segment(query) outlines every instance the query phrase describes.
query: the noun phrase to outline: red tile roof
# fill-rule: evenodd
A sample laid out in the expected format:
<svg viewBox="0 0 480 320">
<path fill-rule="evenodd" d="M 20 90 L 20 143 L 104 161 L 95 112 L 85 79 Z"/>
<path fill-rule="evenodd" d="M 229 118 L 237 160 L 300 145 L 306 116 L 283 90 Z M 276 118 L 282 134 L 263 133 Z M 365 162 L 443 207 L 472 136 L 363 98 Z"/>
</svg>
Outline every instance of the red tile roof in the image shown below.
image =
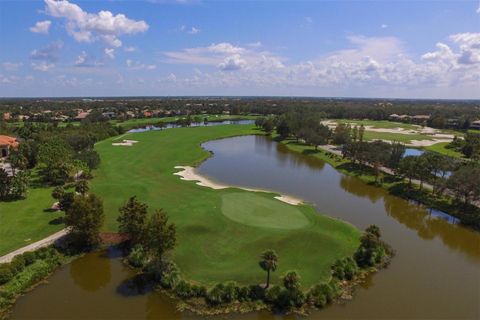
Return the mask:
<svg viewBox="0 0 480 320">
<path fill-rule="evenodd" d="M 16 138 L 4 135 L 0 135 L 0 146 L 4 146 L 7 145 L 11 147 L 16 148 L 19 144 L 18 140 Z"/>
</svg>

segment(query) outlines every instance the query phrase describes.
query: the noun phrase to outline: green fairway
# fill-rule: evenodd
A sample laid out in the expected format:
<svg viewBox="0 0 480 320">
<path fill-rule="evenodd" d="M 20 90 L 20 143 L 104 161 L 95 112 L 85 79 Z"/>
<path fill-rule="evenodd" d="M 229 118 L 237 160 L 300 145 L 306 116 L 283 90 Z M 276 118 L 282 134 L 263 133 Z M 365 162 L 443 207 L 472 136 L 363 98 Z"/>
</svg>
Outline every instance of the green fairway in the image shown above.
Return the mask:
<svg viewBox="0 0 480 320">
<path fill-rule="evenodd" d="M 450 143 L 446 142 L 442 142 L 444 143 L 438 143 L 431 146 L 426 147 L 425 149 L 431 151 L 432 151 L 448 156 L 455 158 L 464 158 L 463 154 L 453 149 L 447 148 L 445 147 Z"/>
<path fill-rule="evenodd" d="M 373 120 L 358 120 L 342 119 L 339 119 L 335 120 L 331 120 L 340 123 L 347 123 L 359 126 L 363 124 L 365 126 L 370 126 L 374 128 L 380 128 L 387 129 L 402 128 L 408 130 L 417 130 L 421 127 L 420 126 L 412 124 L 407 123 L 390 121 L 386 120 L 381 120 L 377 121 Z"/>
<path fill-rule="evenodd" d="M 296 229 L 304 227 L 308 225 L 309 221 L 301 211 L 295 207 L 282 204 L 280 201 L 265 197 L 260 193 L 243 192 L 239 193 L 224 194 L 222 198 L 222 213 L 232 220 L 245 225 L 266 228 L 291 229 Z"/>
<path fill-rule="evenodd" d="M 381 132 L 369 131 L 365 131 L 364 135 L 364 139 L 369 140 L 367 141 L 374 140 L 383 140 L 396 141 L 405 143 L 409 143 L 413 140 L 432 140 L 435 138 L 427 135 L 419 134 L 403 134 L 399 133 Z"/>
<path fill-rule="evenodd" d="M 358 245 L 360 232 L 352 226 L 341 221 L 317 213 L 313 207 L 306 205 L 293 206 L 274 199 L 275 194 L 262 192 L 256 193 L 233 188 L 217 190 L 199 186 L 191 181 L 185 181 L 173 174 L 177 165 L 196 165 L 211 155 L 200 147 L 201 142 L 230 136 L 259 133 L 252 125 L 227 125 L 210 127 L 183 128 L 128 134 L 122 138 L 140 141 L 130 147 L 112 146 L 113 138 L 97 143 L 96 148 L 103 160 L 92 181 L 92 191 L 103 198 L 106 217 L 104 229 L 108 231 L 117 231 L 118 208 L 131 196 L 136 195 L 140 200 L 149 204 L 150 212 L 159 208 L 165 209 L 177 227 L 178 244 L 172 254 L 185 277 L 208 285 L 221 281 L 234 280 L 241 284 L 262 283 L 266 274 L 258 267 L 259 254 L 266 249 L 275 249 L 280 257 L 279 268 L 273 276 L 274 282 L 279 283 L 278 277 L 287 270 L 294 269 L 301 273 L 303 285 L 308 286 L 330 277 L 330 267 L 335 259 L 353 254 Z"/>
<path fill-rule="evenodd" d="M 26 199 L 22 200 L 7 202 L 0 202 L 0 256 L 39 240 L 63 228 L 64 224 L 56 224 L 57 219 L 64 214 L 60 212 L 53 212 L 43 211 L 49 208 L 55 200 L 51 197 L 51 188 L 38 188 L 30 190 Z"/>
</svg>

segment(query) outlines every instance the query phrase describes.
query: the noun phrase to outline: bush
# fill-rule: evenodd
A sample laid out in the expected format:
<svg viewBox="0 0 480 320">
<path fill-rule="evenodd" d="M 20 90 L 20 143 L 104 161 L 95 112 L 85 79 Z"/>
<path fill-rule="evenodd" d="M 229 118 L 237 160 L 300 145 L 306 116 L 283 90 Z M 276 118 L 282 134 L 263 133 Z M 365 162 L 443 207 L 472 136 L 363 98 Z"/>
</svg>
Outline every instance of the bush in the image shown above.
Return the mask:
<svg viewBox="0 0 480 320">
<path fill-rule="evenodd" d="M 12 279 L 14 275 L 11 270 L 9 264 L 2 264 L 0 267 L 0 285 L 2 285 L 6 283 Z"/>
<path fill-rule="evenodd" d="M 280 286 L 274 285 L 265 290 L 265 295 L 264 300 L 266 303 L 273 304 L 278 298 L 282 290 L 282 289 Z"/>
<path fill-rule="evenodd" d="M 250 300 L 254 301 L 259 300 L 263 300 L 265 295 L 265 291 L 264 288 L 259 285 L 251 285 L 247 288 L 249 288 L 249 296 Z"/>
<path fill-rule="evenodd" d="M 207 290 L 205 286 L 197 285 L 192 285 L 192 291 L 194 296 L 197 297 L 205 297 L 207 293 Z"/>
<path fill-rule="evenodd" d="M 235 282 L 228 282 L 225 284 L 219 283 L 207 292 L 206 299 L 207 303 L 211 305 L 217 305 L 225 303 L 229 303 L 237 299 L 237 287 Z"/>
<path fill-rule="evenodd" d="M 30 265 L 36 260 L 36 256 L 35 252 L 29 251 L 26 252 L 22 254 L 22 255 L 25 260 L 25 264 L 26 266 Z"/>
<path fill-rule="evenodd" d="M 177 297 L 178 297 L 186 299 L 196 296 L 190 284 L 184 280 L 180 280 L 177 285 L 176 285 L 174 290 Z"/>
<path fill-rule="evenodd" d="M 245 301 L 249 301 L 250 299 L 250 288 L 246 286 L 241 286 L 243 287 L 237 287 L 237 293 L 236 291 L 237 298 L 238 300 L 243 302 Z"/>
<path fill-rule="evenodd" d="M 358 267 L 355 261 L 355 260 L 350 257 L 345 258 L 337 260 L 333 265 L 332 268 L 332 272 L 333 276 L 341 280 L 352 280 L 358 273 Z"/>
<path fill-rule="evenodd" d="M 318 284 L 311 288 L 308 294 L 308 301 L 313 304 L 318 308 L 322 308 L 333 301 L 333 299 L 337 297 L 339 293 L 339 289 L 334 281 L 328 284 L 324 283 Z"/>
<path fill-rule="evenodd" d="M 22 255 L 18 255 L 14 257 L 10 263 L 10 268 L 12 272 L 14 275 L 22 271 L 25 267 L 25 260 L 23 256 Z"/>
<path fill-rule="evenodd" d="M 218 305 L 222 303 L 223 303 L 223 295 L 224 285 L 220 282 L 207 292 L 206 298 L 206 302 L 211 305 Z"/>
<path fill-rule="evenodd" d="M 147 261 L 147 258 L 144 250 L 141 246 L 137 246 L 133 248 L 128 256 L 128 263 L 132 266 L 137 268 L 141 268 L 145 266 Z"/>
</svg>

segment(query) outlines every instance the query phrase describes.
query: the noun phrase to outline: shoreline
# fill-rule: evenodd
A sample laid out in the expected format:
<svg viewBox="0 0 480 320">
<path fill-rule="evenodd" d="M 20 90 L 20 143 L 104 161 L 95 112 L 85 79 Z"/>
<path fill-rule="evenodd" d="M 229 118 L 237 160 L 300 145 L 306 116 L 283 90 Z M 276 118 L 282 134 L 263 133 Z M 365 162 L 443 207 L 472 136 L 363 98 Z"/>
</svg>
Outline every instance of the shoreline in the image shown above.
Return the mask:
<svg viewBox="0 0 480 320">
<path fill-rule="evenodd" d="M 181 177 L 181 180 L 190 181 L 196 181 L 197 185 L 217 190 L 222 189 L 232 188 L 236 188 L 248 191 L 255 192 L 259 192 L 279 194 L 277 192 L 259 189 L 249 188 L 237 186 L 218 183 L 213 181 L 206 177 L 201 175 L 196 172 L 196 168 L 189 166 L 175 166 L 174 169 L 181 169 L 183 170 L 173 173 L 173 174 Z M 295 197 L 288 195 L 280 194 L 274 198 L 285 203 L 292 205 L 299 205 L 305 202 L 304 201 Z"/>
</svg>

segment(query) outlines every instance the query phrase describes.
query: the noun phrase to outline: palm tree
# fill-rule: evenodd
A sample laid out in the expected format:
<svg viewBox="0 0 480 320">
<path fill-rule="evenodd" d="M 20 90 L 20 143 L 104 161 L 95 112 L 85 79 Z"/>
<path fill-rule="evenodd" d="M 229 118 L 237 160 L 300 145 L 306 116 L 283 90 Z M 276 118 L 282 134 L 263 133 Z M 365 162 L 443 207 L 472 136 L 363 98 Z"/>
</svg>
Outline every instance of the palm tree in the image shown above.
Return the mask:
<svg viewBox="0 0 480 320">
<path fill-rule="evenodd" d="M 278 262 L 278 256 L 277 254 L 274 250 L 270 249 L 265 251 L 261 254 L 261 259 L 259 263 L 259 266 L 265 271 L 267 271 L 267 280 L 265 288 L 269 288 L 270 278 L 270 271 L 274 272 L 277 268 Z"/>
</svg>

